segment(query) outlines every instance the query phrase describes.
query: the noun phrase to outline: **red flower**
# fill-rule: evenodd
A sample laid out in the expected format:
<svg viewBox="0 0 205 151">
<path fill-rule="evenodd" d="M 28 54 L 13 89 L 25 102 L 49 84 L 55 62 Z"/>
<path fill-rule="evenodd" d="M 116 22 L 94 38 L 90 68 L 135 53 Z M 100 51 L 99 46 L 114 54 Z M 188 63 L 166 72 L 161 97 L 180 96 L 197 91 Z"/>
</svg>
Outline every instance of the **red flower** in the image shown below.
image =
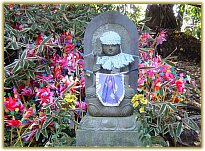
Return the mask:
<svg viewBox="0 0 205 151">
<path fill-rule="evenodd" d="M 5 106 L 5 108 L 11 111 L 13 111 L 17 109 L 18 110 L 23 110 L 24 107 L 22 103 L 20 102 L 21 103 L 17 102 L 17 99 L 16 98 L 12 98 L 10 95 L 7 99 L 6 97 L 6 101 L 4 102 Z"/>
<path fill-rule="evenodd" d="M 152 37 L 147 33 L 143 33 L 140 37 L 140 39 L 150 39 Z"/>
<path fill-rule="evenodd" d="M 161 83 L 159 79 L 155 82 L 154 88 L 156 92 L 157 91 L 160 89 Z"/>
<path fill-rule="evenodd" d="M 10 10 L 13 9 L 14 4 L 8 4 L 8 6 Z"/>
<path fill-rule="evenodd" d="M 65 52 L 66 54 L 70 54 L 70 52 L 74 50 L 75 46 L 73 44 L 69 43 L 67 44 L 66 45 Z"/>
<path fill-rule="evenodd" d="M 40 45 L 43 40 L 44 34 L 45 33 L 41 33 L 40 36 L 39 34 L 36 40 L 36 45 Z"/>
<path fill-rule="evenodd" d="M 37 95 L 40 100 L 40 104 L 44 106 L 45 105 L 50 104 L 48 103 L 53 103 L 54 99 L 53 98 L 53 93 L 49 90 L 51 89 L 45 88 L 40 88 L 38 91 Z"/>
<path fill-rule="evenodd" d="M 21 125 L 21 121 L 19 120 L 9 120 L 5 123 L 8 123 L 6 124 L 12 127 L 19 127 Z"/>
<path fill-rule="evenodd" d="M 185 86 L 183 82 L 180 80 L 176 80 L 175 84 L 176 84 L 177 91 L 179 92 L 183 92 Z"/>
</svg>

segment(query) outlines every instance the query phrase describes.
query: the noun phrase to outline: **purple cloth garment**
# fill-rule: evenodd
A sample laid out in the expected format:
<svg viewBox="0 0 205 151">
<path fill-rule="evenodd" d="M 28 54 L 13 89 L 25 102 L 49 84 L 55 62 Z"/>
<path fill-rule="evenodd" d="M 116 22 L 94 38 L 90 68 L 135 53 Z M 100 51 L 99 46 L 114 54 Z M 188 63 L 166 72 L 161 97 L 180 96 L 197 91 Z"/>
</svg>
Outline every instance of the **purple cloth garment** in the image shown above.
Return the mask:
<svg viewBox="0 0 205 151">
<path fill-rule="evenodd" d="M 99 99 L 104 106 L 119 106 L 120 102 L 123 100 L 125 91 L 124 88 L 124 75 L 122 74 L 112 74 L 96 73 L 96 93 Z"/>
</svg>

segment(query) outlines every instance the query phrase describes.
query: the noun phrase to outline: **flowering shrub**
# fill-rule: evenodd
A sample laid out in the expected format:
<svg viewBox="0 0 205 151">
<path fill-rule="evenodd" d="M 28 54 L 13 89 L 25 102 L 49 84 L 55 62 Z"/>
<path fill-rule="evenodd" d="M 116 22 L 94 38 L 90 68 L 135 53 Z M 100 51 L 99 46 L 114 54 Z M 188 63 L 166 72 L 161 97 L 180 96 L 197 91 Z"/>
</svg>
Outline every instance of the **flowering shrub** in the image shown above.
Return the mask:
<svg viewBox="0 0 205 151">
<path fill-rule="evenodd" d="M 180 136 L 184 128 L 187 127 L 199 132 L 199 128 L 195 122 L 194 123 L 193 117 L 189 117 L 186 111 L 181 109 L 187 104 L 186 97 L 189 89 L 195 89 L 197 94 L 198 89 L 196 87 L 195 81 L 192 81 L 189 75 L 186 76 L 181 73 L 178 75 L 175 69 L 175 64 L 169 59 L 170 55 L 163 59 L 156 52 L 156 47 L 166 40 L 166 31 L 161 31 L 155 39 L 147 33 L 143 33 L 140 37 L 140 44 L 139 42 L 140 50 L 139 70 L 138 87 L 137 89 L 138 93 L 132 99 L 133 106 L 138 116 L 138 120 L 140 120 L 142 124 L 141 129 L 142 133 L 140 139 L 147 145 L 151 145 L 152 141 L 151 137 L 156 136 L 161 136 L 165 138 L 165 135 L 169 135 L 174 139 L 175 145 L 177 141 L 181 142 Z"/>
<path fill-rule="evenodd" d="M 72 139 L 70 133 L 72 129 L 76 129 L 74 125 L 76 118 L 82 118 L 86 109 L 86 105 L 83 99 L 82 95 L 84 91 L 85 84 L 85 80 L 83 76 L 83 71 L 84 61 L 81 53 L 75 46 L 75 42 L 69 33 L 61 33 L 58 38 L 52 35 L 47 37 L 44 33 L 40 33 L 33 44 L 29 44 L 22 54 L 20 59 L 19 59 L 14 63 L 5 67 L 5 90 L 5 99 L 4 103 L 5 115 L 5 128 L 7 132 L 10 131 L 9 135 L 5 135 L 5 139 L 10 142 L 10 146 L 26 146 L 35 145 L 34 141 L 40 143 L 36 145 L 54 144 L 59 139 L 71 140 L 68 142 L 72 144 Z"/>
</svg>

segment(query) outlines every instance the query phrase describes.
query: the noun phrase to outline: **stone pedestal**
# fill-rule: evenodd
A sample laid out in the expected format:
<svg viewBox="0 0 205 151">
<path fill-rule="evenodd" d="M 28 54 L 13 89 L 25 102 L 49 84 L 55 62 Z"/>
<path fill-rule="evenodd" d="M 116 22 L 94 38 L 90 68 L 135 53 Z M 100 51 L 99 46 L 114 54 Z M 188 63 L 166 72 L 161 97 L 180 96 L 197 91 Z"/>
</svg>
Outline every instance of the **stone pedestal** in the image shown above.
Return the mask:
<svg viewBox="0 0 205 151">
<path fill-rule="evenodd" d="M 79 127 L 77 131 L 76 132 L 76 146 L 88 146 L 86 147 L 93 146 L 108 146 L 112 147 L 117 146 L 124 146 L 122 147 L 131 146 L 141 146 L 141 142 L 139 140 L 139 134 L 138 129 L 139 123 L 135 120 L 134 116 L 124 117 L 99 117 L 85 116 L 81 122 Z"/>
</svg>

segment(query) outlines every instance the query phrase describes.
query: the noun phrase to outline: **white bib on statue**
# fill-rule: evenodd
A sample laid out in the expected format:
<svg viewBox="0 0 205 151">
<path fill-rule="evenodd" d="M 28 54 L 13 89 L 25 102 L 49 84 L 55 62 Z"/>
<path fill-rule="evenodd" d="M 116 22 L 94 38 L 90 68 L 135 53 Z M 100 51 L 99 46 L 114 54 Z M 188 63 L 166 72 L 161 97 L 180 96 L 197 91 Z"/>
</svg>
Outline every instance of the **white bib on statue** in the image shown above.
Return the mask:
<svg viewBox="0 0 205 151">
<path fill-rule="evenodd" d="M 100 64 L 101 65 L 103 69 L 110 70 L 114 69 L 115 68 L 120 69 L 118 68 L 122 68 L 126 66 L 130 63 L 134 61 L 134 59 L 132 55 L 123 53 L 119 53 L 121 54 L 118 54 L 114 56 L 105 56 L 97 57 L 97 61 L 96 64 Z"/>
</svg>

